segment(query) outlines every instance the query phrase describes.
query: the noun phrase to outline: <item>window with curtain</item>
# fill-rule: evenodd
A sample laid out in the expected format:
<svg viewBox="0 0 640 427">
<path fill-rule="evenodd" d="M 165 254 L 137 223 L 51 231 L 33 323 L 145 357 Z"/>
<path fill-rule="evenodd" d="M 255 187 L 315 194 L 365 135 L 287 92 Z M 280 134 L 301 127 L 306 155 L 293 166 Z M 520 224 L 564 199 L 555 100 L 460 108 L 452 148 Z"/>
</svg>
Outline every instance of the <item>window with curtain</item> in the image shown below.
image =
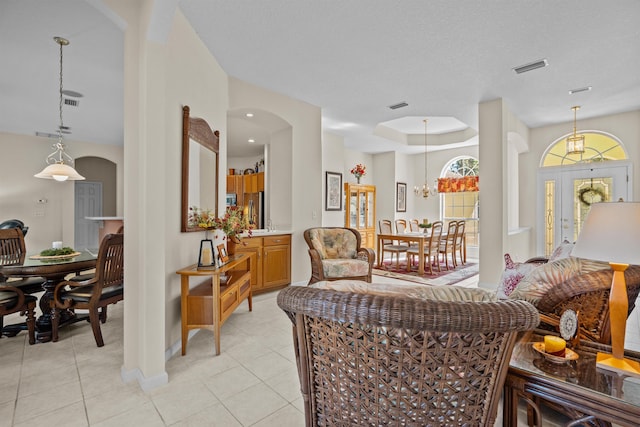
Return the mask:
<svg viewBox="0 0 640 427">
<path fill-rule="evenodd" d="M 461 157 L 452 160 L 445 168 L 444 177 L 438 179 L 438 190 L 441 195 L 441 216 L 444 222 L 455 220 L 465 220 L 466 243 L 470 246 L 478 246 L 479 178 L 479 164 L 478 160 L 471 157 Z"/>
</svg>

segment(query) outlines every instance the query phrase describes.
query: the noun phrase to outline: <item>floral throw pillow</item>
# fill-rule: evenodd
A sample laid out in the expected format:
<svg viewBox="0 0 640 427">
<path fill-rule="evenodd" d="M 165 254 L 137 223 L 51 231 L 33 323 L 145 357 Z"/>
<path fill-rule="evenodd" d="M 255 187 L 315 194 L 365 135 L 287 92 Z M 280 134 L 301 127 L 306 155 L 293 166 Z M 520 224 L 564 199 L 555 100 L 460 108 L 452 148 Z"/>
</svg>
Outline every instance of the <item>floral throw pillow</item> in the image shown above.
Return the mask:
<svg viewBox="0 0 640 427">
<path fill-rule="evenodd" d="M 524 277 L 535 269 L 539 267 L 539 265 L 534 263 L 523 263 L 513 262 L 509 254 L 508 253 L 504 255 L 505 263 L 505 269 L 502 275 L 495 295 L 500 299 L 507 299 Z"/>
<path fill-rule="evenodd" d="M 559 246 L 555 248 L 555 249 L 549 258 L 548 262 L 552 262 L 561 259 L 569 257 L 574 246 L 575 245 L 567 240 L 564 240 Z"/>
</svg>

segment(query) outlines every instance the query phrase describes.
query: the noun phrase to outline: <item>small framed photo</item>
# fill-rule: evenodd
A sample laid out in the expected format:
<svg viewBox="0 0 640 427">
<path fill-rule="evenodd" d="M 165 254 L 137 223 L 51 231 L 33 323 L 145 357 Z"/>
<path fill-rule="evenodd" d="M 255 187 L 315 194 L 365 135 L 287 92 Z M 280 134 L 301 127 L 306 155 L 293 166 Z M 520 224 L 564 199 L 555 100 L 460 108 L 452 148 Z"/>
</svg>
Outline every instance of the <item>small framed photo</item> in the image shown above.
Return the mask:
<svg viewBox="0 0 640 427">
<path fill-rule="evenodd" d="M 342 211 L 342 173 L 326 171 L 326 198 L 325 211 Z"/>
<path fill-rule="evenodd" d="M 226 248 L 223 244 L 217 246 L 219 257 L 220 263 L 221 265 L 226 263 L 230 260 L 229 259 Z"/>
<path fill-rule="evenodd" d="M 198 262 L 198 267 L 216 267 L 216 262 L 215 253 L 213 247 L 213 242 L 209 239 L 204 239 L 206 240 L 201 240 L 200 247 L 199 257 Z"/>
<path fill-rule="evenodd" d="M 406 199 L 407 183 L 397 182 L 396 203 L 396 212 L 406 212 Z"/>
</svg>

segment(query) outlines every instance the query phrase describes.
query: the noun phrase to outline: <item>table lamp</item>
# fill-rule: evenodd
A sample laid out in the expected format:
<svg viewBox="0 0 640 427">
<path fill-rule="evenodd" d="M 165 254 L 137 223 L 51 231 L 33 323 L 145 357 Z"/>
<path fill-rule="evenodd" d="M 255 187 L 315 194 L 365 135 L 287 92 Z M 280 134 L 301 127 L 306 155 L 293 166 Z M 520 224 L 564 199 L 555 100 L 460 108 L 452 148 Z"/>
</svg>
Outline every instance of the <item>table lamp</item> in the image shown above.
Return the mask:
<svg viewBox="0 0 640 427">
<path fill-rule="evenodd" d="M 612 354 L 602 353 L 597 354 L 597 367 L 629 375 L 640 376 L 640 363 L 624 358 L 624 344 L 626 324 L 628 312 L 628 302 L 627 289 L 624 272 L 630 264 L 640 264 L 640 202 L 609 202 L 607 203 L 596 203 L 592 205 L 571 254 L 576 257 L 608 262 L 614 271 L 609 300 L 609 310 L 611 334 L 611 344 Z"/>
</svg>

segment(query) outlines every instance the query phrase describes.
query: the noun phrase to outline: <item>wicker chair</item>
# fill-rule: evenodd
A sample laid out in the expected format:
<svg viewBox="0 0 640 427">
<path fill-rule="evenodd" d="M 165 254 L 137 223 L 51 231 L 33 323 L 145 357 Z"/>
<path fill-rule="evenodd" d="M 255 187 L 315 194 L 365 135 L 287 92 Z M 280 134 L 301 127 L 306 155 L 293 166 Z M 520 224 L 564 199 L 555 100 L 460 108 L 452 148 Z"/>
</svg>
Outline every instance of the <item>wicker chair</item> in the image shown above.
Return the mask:
<svg viewBox="0 0 640 427">
<path fill-rule="evenodd" d="M 278 304 L 288 315 L 293 324 L 293 338 L 305 410 L 306 426 L 375 426 L 392 425 L 415 426 L 493 426 L 511 354 L 518 332 L 535 328 L 539 322 L 537 310 L 526 301 L 475 302 L 426 300 L 401 296 L 387 296 L 303 287 L 289 287 L 278 294 Z"/>
<path fill-rule="evenodd" d="M 304 237 L 309 247 L 308 251 L 311 261 L 312 272 L 308 285 L 319 281 L 326 280 L 354 279 L 372 282 L 372 269 L 375 258 L 375 253 L 371 248 L 361 248 L 361 234 L 356 230 L 351 228 L 335 227 L 319 227 L 305 230 Z"/>
<path fill-rule="evenodd" d="M 613 270 L 605 269 L 577 275 L 551 288 L 538 303 L 536 307 L 539 311 L 541 316 L 541 327 L 548 329 L 554 329 L 558 327 L 560 317 L 565 310 L 569 308 L 579 312 L 579 335 L 581 339 L 608 344 L 611 340 L 611 335 L 609 319 L 609 297 Z M 629 301 L 628 316 L 635 307 L 635 303 L 640 291 L 640 266 L 631 265 L 625 272 L 625 276 Z"/>
</svg>

